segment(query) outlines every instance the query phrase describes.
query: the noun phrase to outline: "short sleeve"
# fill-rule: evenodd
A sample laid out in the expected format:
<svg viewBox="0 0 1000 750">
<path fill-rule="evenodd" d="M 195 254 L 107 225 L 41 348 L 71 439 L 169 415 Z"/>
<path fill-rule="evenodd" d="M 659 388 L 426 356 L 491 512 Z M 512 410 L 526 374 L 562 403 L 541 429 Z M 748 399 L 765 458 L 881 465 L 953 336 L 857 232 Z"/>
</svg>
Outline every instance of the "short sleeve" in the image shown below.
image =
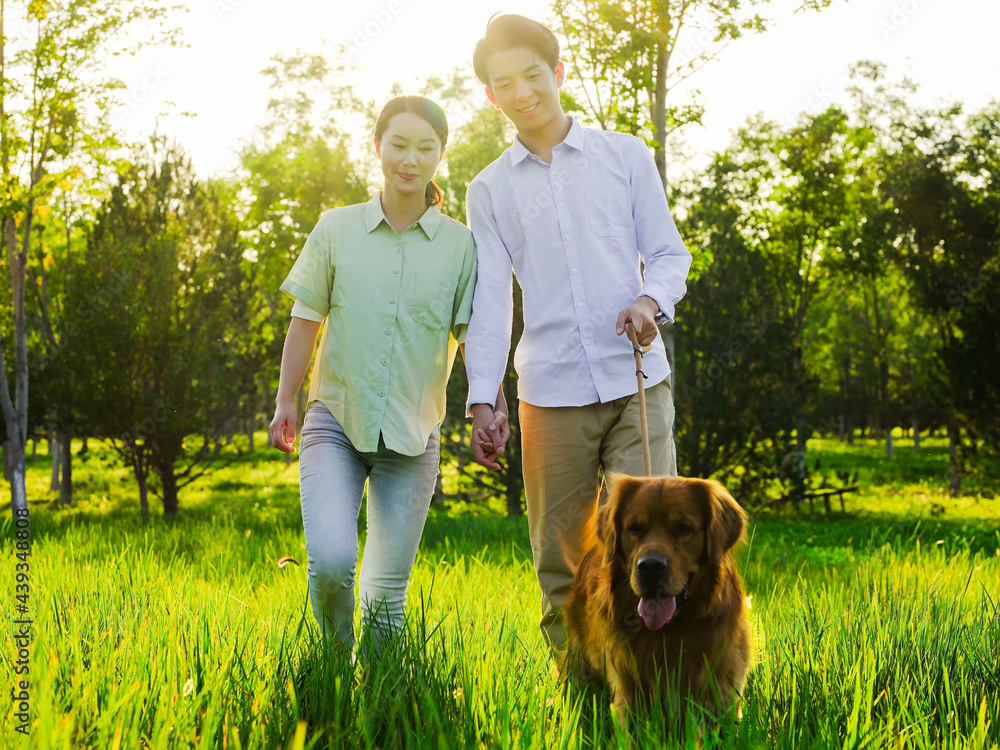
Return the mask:
<svg viewBox="0 0 1000 750">
<path fill-rule="evenodd" d="M 471 319 L 473 298 L 477 277 L 477 260 L 476 247 L 471 232 L 467 232 L 466 245 L 463 265 L 454 301 L 451 331 L 459 343 L 464 343 L 468 324 Z"/>
<path fill-rule="evenodd" d="M 335 211 L 328 211 L 321 218 L 309 236 L 301 252 L 280 289 L 294 299 L 300 301 L 325 318 L 330 309 L 330 298 L 334 280 L 337 237 Z"/>
<path fill-rule="evenodd" d="M 291 316 L 296 317 L 315 322 L 323 322 L 325 317 L 309 306 L 300 299 L 296 299 L 292 307 Z"/>
</svg>

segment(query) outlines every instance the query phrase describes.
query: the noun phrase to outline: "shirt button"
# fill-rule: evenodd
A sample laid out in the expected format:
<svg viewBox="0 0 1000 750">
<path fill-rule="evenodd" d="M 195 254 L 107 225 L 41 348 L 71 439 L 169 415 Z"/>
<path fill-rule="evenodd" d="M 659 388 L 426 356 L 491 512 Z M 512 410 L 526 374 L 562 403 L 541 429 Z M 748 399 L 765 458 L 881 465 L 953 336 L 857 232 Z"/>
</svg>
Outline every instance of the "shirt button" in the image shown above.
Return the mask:
<svg viewBox="0 0 1000 750">
<path fill-rule="evenodd" d="M 578 303 L 578 307 L 581 308 L 585 305 L 581 302 L 582 303 Z"/>
<path fill-rule="evenodd" d="M 584 343 L 588 345 L 591 344 L 591 340 L 590 339 L 586 339 Z"/>
<path fill-rule="evenodd" d="M 391 329 L 387 328 L 386 330 L 385 328 L 385 335 L 391 335 Z"/>
<path fill-rule="evenodd" d="M 385 392 L 383 391 L 379 391 L 378 394 L 379 397 L 383 397 L 385 396 Z"/>
<path fill-rule="evenodd" d="M 382 358 L 381 363 L 384 367 L 385 366 L 388 364 L 388 360 Z"/>
<path fill-rule="evenodd" d="M 396 274 L 398 274 L 398 269 L 393 269 L 393 273 Z"/>
<path fill-rule="evenodd" d="M 395 243 L 396 246 L 399 247 L 401 246 L 401 241 L 397 240 Z"/>
<path fill-rule="evenodd" d="M 571 236 L 569 235 L 565 235 L 565 239 L 568 240 L 572 239 L 571 238 Z"/>
<path fill-rule="evenodd" d="M 395 298 L 389 298 L 390 305 L 391 304 L 395 304 L 396 301 Z"/>
<path fill-rule="evenodd" d="M 574 274 L 578 273 L 578 269 L 574 268 L 572 270 L 573 275 Z"/>
<path fill-rule="evenodd" d="M 565 203 L 560 201 L 558 205 L 561 207 L 564 207 L 565 205 Z"/>
</svg>

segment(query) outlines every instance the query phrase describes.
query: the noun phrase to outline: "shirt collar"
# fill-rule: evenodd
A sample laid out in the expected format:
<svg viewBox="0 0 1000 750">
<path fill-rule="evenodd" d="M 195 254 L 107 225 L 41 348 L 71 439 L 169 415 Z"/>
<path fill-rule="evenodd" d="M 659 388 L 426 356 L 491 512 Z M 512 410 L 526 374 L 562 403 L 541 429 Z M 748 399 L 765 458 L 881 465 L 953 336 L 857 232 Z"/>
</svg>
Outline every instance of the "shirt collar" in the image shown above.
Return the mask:
<svg viewBox="0 0 1000 750">
<path fill-rule="evenodd" d="M 560 143 L 579 151 L 583 151 L 585 137 L 582 126 L 573 116 L 567 115 L 570 121 L 570 129 L 563 141 Z M 516 136 L 511 147 L 511 160 L 515 166 L 532 154 L 521 142 Z M 555 148 L 561 144 L 556 144 Z"/>
<path fill-rule="evenodd" d="M 388 225 L 384 212 L 381 206 L 381 193 L 376 193 L 367 203 L 365 209 L 365 222 L 366 230 L 369 234 L 376 229 L 383 221 Z M 431 205 L 415 224 L 419 225 L 429 239 L 433 240 L 442 222 L 443 218 L 437 206 Z"/>
</svg>

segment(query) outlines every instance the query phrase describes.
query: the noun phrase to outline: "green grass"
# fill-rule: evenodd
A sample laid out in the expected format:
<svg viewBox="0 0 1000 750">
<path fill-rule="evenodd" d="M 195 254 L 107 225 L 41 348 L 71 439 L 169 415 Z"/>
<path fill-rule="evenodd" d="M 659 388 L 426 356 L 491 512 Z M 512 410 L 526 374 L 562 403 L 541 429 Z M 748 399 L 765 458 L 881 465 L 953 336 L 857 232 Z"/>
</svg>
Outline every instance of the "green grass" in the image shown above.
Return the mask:
<svg viewBox="0 0 1000 750">
<path fill-rule="evenodd" d="M 825 466 L 859 468 L 862 492 L 848 496 L 847 514 L 757 514 L 739 558 L 751 609 L 757 652 L 746 690 L 743 721 L 707 722 L 689 711 L 686 729 L 659 714 L 634 716 L 628 728 L 617 727 L 605 697 L 563 691 L 553 674 L 537 628 L 538 596 L 524 521 L 501 518 L 493 508 L 466 506 L 431 511 L 411 583 L 407 648 L 360 667 L 320 646 L 306 599 L 305 549 L 298 507 L 296 466 L 266 452 L 251 453 L 184 492 L 181 518 L 168 523 L 155 511 L 150 527 L 140 525 L 135 488 L 128 473 L 109 465 L 98 448 L 75 466 L 75 506 L 62 509 L 49 489 L 45 454 L 29 467 L 32 548 L 31 553 L 30 740 L 14 732 L 16 707 L 8 703 L 0 747 L 32 748 L 613 747 L 881 748 L 997 748 L 1000 727 L 1000 500 L 981 495 L 951 500 L 944 492 L 944 447 L 933 443 L 916 456 L 900 445 L 893 465 L 881 458 L 878 446 L 817 441 L 809 446 Z M 14 685 L 15 644 L 6 639 L 4 684 Z M 13 621 L 14 557 L 1 572 Z M 303 564 L 277 567 L 284 554 Z M 3 537 L 14 547 L 9 520 Z"/>
</svg>

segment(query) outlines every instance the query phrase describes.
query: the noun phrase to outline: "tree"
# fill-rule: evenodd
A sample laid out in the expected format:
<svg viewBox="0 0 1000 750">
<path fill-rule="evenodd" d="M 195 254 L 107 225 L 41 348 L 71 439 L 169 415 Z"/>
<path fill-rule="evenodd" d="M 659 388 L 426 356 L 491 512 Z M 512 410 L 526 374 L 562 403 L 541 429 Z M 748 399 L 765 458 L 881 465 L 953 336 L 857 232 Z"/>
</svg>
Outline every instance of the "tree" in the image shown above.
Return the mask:
<svg viewBox="0 0 1000 750">
<path fill-rule="evenodd" d="M 85 251 L 74 266 L 67 294 L 65 325 L 67 332 L 88 331 L 89 337 L 68 335 L 59 364 L 88 384 L 87 392 L 74 407 L 96 436 L 108 439 L 137 477 L 144 521 L 148 521 L 147 487 L 160 491 L 165 517 L 178 514 L 178 490 L 207 471 L 221 440 L 234 432 L 233 420 L 261 365 L 259 352 L 251 345 L 257 309 L 231 187 L 218 181 L 196 181 L 186 156 L 155 138 L 148 152 L 137 152 L 100 210 Z"/>
<path fill-rule="evenodd" d="M 841 255 L 853 238 L 847 227 L 862 225 L 854 178 L 868 156 L 868 138 L 849 127 L 847 114 L 836 107 L 804 118 L 788 130 L 755 118 L 739 131 L 730 149 L 715 160 L 708 173 L 708 184 L 685 201 L 690 217 L 684 222 L 694 249 L 704 247 L 734 269 L 707 269 L 710 285 L 691 282 L 691 298 L 711 307 L 687 312 L 697 322 L 688 329 L 697 344 L 681 368 L 679 423 L 695 432 L 682 441 L 682 450 L 694 450 L 692 456 L 680 456 L 700 471 L 720 471 L 719 455 L 742 466 L 756 462 L 791 482 L 790 498 L 797 503 L 805 496 L 807 482 L 806 441 L 812 431 L 808 418 L 817 382 L 809 363 L 818 329 L 814 322 L 818 305 L 829 299 L 839 283 L 830 273 L 831 257 Z M 764 334 L 738 327 L 763 317 L 778 340 L 767 341 L 774 358 L 749 346 Z M 730 382 L 722 373 L 737 366 L 733 359 L 746 360 L 745 383 Z M 745 456 L 760 445 L 776 452 L 774 458 Z M 735 345 L 741 350 L 737 358 L 726 354 Z M 784 414 L 768 414 L 768 408 L 776 405 Z M 691 388 L 684 381 L 684 375 L 697 378 Z M 694 424 L 692 413 L 707 424 Z M 745 310 L 743 299 L 754 300 Z M 742 424 L 723 424 L 729 418 Z M 714 403 L 694 403 L 702 398 Z"/>
<path fill-rule="evenodd" d="M 666 141 L 668 134 L 690 123 L 700 122 L 703 109 L 695 102 L 680 107 L 669 102 L 671 91 L 718 56 L 727 45 L 746 34 L 766 31 L 769 21 L 753 11 L 771 0 L 615 0 L 554 0 L 551 7 L 566 41 L 565 56 L 581 77 L 568 88 L 579 90 L 586 101 L 584 109 L 601 127 L 644 136 L 652 142 L 656 164 L 666 190 Z M 804 0 L 798 10 L 818 10 L 829 5 L 830 0 Z"/>
<path fill-rule="evenodd" d="M 147 0 L 68 0 L 62 4 L 45 0 L 0 0 L 0 235 L 11 281 L 14 392 L 12 397 L 4 347 L 0 347 L 0 400 L 11 456 L 12 511 L 27 508 L 25 481 L 24 448 L 27 435 L 29 365 L 25 290 L 26 272 L 32 247 L 33 224 L 41 210 L 59 190 L 66 190 L 83 172 L 104 162 L 116 143 L 107 119 L 119 82 L 105 74 L 101 65 L 111 55 L 134 51 L 139 45 L 120 42 L 132 25 L 142 23 L 158 29 L 153 41 L 175 41 L 176 31 L 163 28 L 162 22 L 176 7 Z M 23 33 L 9 38 L 5 32 L 12 22 L 22 23 Z"/>
<path fill-rule="evenodd" d="M 998 432 L 997 393 L 995 383 L 995 334 L 990 331 L 1000 325 L 996 272 L 1000 250 L 1000 196 L 996 188 L 1000 171 L 995 144 L 1000 128 L 1000 106 L 995 104 L 966 121 L 959 106 L 917 113 L 895 123 L 898 147 L 885 155 L 886 164 L 883 197 L 893 216 L 898 239 L 895 244 L 896 262 L 911 286 L 915 303 L 935 322 L 939 337 L 938 352 L 946 374 L 941 387 L 946 405 L 950 460 L 950 484 L 953 495 L 961 494 L 965 462 L 961 454 L 963 426 L 994 439 Z"/>
<path fill-rule="evenodd" d="M 781 294 L 772 254 L 741 231 L 744 218 L 740 207 L 756 189 L 754 166 L 741 162 L 745 155 L 727 151 L 716 156 L 695 188 L 684 193 L 683 202 L 689 207 L 679 225 L 693 253 L 708 266 L 690 285 L 689 295 L 699 301 L 678 318 L 678 329 L 687 344 L 677 357 L 680 385 L 676 392 L 679 470 L 685 475 L 718 477 L 745 505 L 762 502 L 771 486 L 782 477 L 785 468 L 783 445 L 794 428 L 793 411 L 788 407 L 787 370 L 795 352 L 792 320 L 774 302 Z"/>
</svg>

